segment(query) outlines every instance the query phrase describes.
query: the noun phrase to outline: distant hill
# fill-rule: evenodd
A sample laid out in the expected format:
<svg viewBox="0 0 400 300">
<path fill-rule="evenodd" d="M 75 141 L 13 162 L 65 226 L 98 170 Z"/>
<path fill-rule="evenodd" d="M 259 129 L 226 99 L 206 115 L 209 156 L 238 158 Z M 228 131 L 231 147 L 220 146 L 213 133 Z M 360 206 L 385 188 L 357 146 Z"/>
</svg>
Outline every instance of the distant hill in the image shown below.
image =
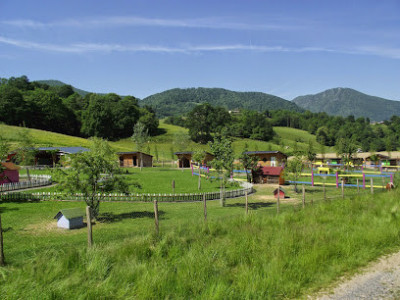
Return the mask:
<svg viewBox="0 0 400 300">
<path fill-rule="evenodd" d="M 68 85 L 68 84 L 58 80 L 37 80 L 36 82 L 47 84 L 50 86 L 59 86 Z M 77 93 L 83 97 L 91 92 L 86 91 L 76 88 L 72 86 L 73 90 Z"/>
<path fill-rule="evenodd" d="M 349 88 L 333 88 L 317 94 L 296 97 L 293 102 L 303 109 L 313 112 L 325 112 L 330 115 L 337 115 L 345 117 L 353 114 L 356 117 L 367 117 L 372 121 L 381 121 L 389 119 L 393 115 L 400 115 L 400 101 L 395 101 L 373 96 L 371 96 Z"/>
<path fill-rule="evenodd" d="M 140 101 L 141 105 L 149 105 L 153 107 L 159 117 L 163 117 L 177 115 L 181 115 L 190 111 L 197 105 L 207 102 L 216 106 L 223 106 L 229 110 L 242 109 L 248 109 L 260 111 L 268 110 L 283 109 L 298 111 L 303 111 L 298 106 L 290 101 L 283 99 L 279 97 L 259 92 L 237 92 L 219 88 L 196 88 L 180 89 L 176 88 L 152 95 Z"/>
</svg>

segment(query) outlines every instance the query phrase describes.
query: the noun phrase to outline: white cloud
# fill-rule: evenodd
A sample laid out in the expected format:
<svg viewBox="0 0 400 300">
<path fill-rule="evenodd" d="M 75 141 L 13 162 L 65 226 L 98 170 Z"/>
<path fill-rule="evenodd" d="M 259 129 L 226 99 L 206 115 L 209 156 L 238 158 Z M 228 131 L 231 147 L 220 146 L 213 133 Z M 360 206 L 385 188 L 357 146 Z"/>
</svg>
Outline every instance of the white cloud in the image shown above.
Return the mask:
<svg viewBox="0 0 400 300">
<path fill-rule="evenodd" d="M 12 26 L 36 29 L 40 28 L 44 29 L 50 27 L 72 27 L 91 28 L 117 26 L 117 27 L 132 26 L 161 27 L 190 28 L 228 29 L 233 30 L 298 30 L 304 27 L 303 25 L 299 24 L 290 25 L 284 24 L 279 24 L 279 22 L 275 21 L 269 24 L 253 24 L 233 22 L 227 22 L 220 18 L 207 18 L 185 19 L 171 19 L 147 18 L 132 16 L 116 16 L 112 17 L 88 18 L 84 20 L 72 19 L 67 19 L 59 21 L 45 23 L 27 19 L 7 20 L 0 21 L 1 24 Z"/>
<path fill-rule="evenodd" d="M 255 45 L 234 44 L 220 45 L 189 45 L 173 47 L 168 46 L 148 45 L 132 45 L 118 44 L 96 43 L 76 43 L 64 45 L 32 42 L 28 41 L 11 39 L 0 36 L 0 43 L 14 46 L 19 48 L 42 51 L 66 53 L 74 53 L 78 54 L 83 53 L 97 52 L 101 53 L 118 52 L 143 52 L 166 53 L 182 53 L 186 54 L 208 52 L 244 51 L 251 52 L 289 52 L 293 53 L 320 52 L 359 55 L 369 55 L 385 57 L 395 59 L 400 59 L 400 49 L 396 48 L 388 48 L 372 46 L 367 46 L 344 49 L 339 49 L 319 47 L 291 47 L 277 46 Z"/>
</svg>

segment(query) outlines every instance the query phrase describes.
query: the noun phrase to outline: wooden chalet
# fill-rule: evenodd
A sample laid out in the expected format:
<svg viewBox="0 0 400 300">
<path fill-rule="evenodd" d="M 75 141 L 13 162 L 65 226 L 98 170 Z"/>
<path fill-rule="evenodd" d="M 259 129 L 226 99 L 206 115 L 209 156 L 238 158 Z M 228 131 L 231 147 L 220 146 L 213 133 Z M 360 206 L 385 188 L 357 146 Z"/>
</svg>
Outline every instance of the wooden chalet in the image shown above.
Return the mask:
<svg viewBox="0 0 400 300">
<path fill-rule="evenodd" d="M 20 167 L 11 162 L 1 162 L 0 175 L 0 184 L 15 183 L 19 182 L 19 171 Z"/>
<path fill-rule="evenodd" d="M 258 161 L 258 166 L 261 167 L 275 167 L 282 166 L 287 159 L 287 155 L 279 151 L 249 151 L 245 153 L 250 156 L 254 156 L 257 157 Z"/>
<path fill-rule="evenodd" d="M 178 168 L 190 168 L 191 164 L 194 163 L 192 159 L 193 153 L 193 152 L 188 151 L 186 152 L 175 152 L 174 154 L 177 156 L 178 160 L 177 162 Z M 209 162 L 213 160 L 215 156 L 213 154 L 206 152 L 205 154 L 205 158 L 202 162 L 202 165 L 206 165 L 206 167 L 209 163 Z"/>
<path fill-rule="evenodd" d="M 284 174 L 284 170 L 283 167 L 275 167 L 268 166 L 264 167 L 261 167 L 252 171 L 252 175 L 253 181 L 255 183 L 279 184 L 278 183 L 282 185 L 285 184 Z"/>
<path fill-rule="evenodd" d="M 152 167 L 153 165 L 153 156 L 142 152 L 137 151 L 135 152 L 118 152 L 117 154 L 119 157 L 119 163 L 120 167 Z"/>
</svg>

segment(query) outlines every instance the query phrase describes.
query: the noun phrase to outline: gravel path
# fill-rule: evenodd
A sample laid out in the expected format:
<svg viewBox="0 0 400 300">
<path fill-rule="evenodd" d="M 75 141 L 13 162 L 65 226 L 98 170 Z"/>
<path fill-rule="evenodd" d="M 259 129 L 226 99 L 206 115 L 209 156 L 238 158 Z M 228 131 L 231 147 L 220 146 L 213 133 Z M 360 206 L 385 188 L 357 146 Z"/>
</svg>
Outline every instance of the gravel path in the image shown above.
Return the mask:
<svg viewBox="0 0 400 300">
<path fill-rule="evenodd" d="M 335 300 L 342 299 L 400 299 L 400 252 L 387 256 L 383 257 L 362 270 L 360 274 L 356 275 L 352 278 L 339 282 L 339 284 L 331 293 L 327 292 L 322 292 L 312 298 L 324 300 L 335 299 Z"/>
</svg>

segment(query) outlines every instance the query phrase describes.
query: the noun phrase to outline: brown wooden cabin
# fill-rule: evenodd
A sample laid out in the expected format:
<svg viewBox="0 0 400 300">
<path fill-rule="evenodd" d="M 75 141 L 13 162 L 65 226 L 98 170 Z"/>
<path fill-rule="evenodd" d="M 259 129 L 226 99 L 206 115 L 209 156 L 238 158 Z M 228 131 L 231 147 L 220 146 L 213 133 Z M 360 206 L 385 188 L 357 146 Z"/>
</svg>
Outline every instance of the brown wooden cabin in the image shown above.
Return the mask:
<svg viewBox="0 0 400 300">
<path fill-rule="evenodd" d="M 173 153 L 178 157 L 178 163 L 177 161 L 178 167 L 179 168 L 190 168 L 191 164 L 193 162 L 192 158 L 193 152 L 188 151 L 186 152 L 177 152 Z M 203 167 L 204 166 L 206 166 L 210 163 L 209 162 L 213 160 L 215 156 L 213 154 L 206 152 L 206 154 L 205 158 L 202 162 Z"/>
<path fill-rule="evenodd" d="M 141 160 L 143 163 L 142 167 L 151 167 L 153 166 L 152 161 L 153 163 L 153 156 L 142 152 L 137 151 L 135 152 L 118 152 L 117 154 L 119 157 L 119 163 L 120 167 L 141 167 Z"/>
<path fill-rule="evenodd" d="M 261 167 L 252 171 L 253 182 L 256 183 L 279 184 L 278 183 L 282 185 L 285 184 L 284 174 L 284 170 L 283 167 L 272 167 L 268 166 L 266 167 Z"/>
<path fill-rule="evenodd" d="M 258 166 L 261 167 L 275 167 L 282 166 L 283 164 L 287 159 L 287 155 L 279 151 L 249 151 L 245 153 L 250 156 L 256 156 L 258 159 Z"/>
</svg>

